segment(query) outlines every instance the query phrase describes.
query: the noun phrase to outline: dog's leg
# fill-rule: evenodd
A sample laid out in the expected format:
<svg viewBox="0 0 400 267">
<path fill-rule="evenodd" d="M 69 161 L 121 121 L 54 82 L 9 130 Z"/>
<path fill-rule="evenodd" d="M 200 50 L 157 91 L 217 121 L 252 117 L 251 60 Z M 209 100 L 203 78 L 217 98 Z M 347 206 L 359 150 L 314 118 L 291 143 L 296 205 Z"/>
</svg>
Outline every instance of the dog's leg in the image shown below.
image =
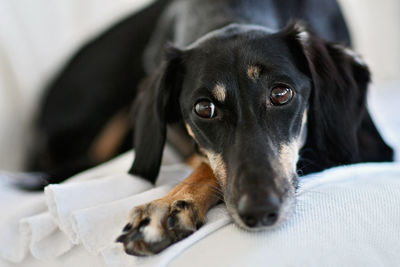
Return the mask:
<svg viewBox="0 0 400 267">
<path fill-rule="evenodd" d="M 172 244 L 186 237 L 195 231 L 205 223 L 207 211 L 219 201 L 219 185 L 209 165 L 205 163 L 201 163 L 194 171 L 191 175 L 169 192 L 165 197 L 153 201 L 147 204 L 136 207 L 132 210 L 128 223 L 123 230 L 122 234 L 116 241 L 123 243 L 125 251 L 129 254 L 142 256 L 155 254 Z"/>
</svg>

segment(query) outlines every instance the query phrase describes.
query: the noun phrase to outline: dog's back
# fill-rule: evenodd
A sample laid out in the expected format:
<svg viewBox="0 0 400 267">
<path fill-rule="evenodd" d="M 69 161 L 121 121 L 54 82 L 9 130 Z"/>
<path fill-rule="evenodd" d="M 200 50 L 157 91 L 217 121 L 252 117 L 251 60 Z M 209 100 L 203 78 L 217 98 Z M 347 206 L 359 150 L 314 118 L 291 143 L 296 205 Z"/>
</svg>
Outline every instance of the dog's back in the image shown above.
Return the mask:
<svg viewBox="0 0 400 267">
<path fill-rule="evenodd" d="M 326 40 L 350 45 L 350 36 L 340 8 L 336 0 L 217 0 L 176 0 L 171 2 L 164 12 L 158 23 L 155 31 L 146 51 L 144 60 L 145 68 L 148 73 L 152 73 L 157 67 L 163 59 L 164 49 L 165 45 L 170 42 L 179 47 L 185 47 L 206 34 L 212 31 L 232 23 L 236 23 L 251 24 L 263 26 L 274 31 L 278 31 L 287 25 L 290 21 L 301 20 L 307 24 L 321 37 Z"/>
</svg>

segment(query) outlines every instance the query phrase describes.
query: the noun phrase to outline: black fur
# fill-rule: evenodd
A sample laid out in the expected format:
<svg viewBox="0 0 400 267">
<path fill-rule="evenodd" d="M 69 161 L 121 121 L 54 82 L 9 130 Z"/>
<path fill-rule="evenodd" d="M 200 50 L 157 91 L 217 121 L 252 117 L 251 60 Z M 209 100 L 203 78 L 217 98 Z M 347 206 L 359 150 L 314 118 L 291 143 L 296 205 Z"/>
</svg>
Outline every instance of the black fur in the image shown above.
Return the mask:
<svg viewBox="0 0 400 267">
<path fill-rule="evenodd" d="M 134 125 L 135 129 L 134 134 L 135 160 L 129 173 L 139 175 L 148 179 L 153 182 L 157 177 L 159 170 L 166 138 L 167 124 L 177 123 L 181 118 L 178 100 L 183 76 L 183 70 L 180 63 L 179 50 L 170 48 L 167 54 L 168 62 L 165 62 L 158 72 L 148 78 L 142 86 L 142 90 L 134 105 Z"/>
<path fill-rule="evenodd" d="M 306 44 L 299 44 L 308 67 L 309 74 L 313 82 L 313 87 L 308 115 L 308 128 L 307 141 L 301 152 L 301 158 L 298 163 L 299 169 L 304 174 L 322 170 L 334 166 L 369 161 L 391 161 L 393 155 L 392 150 L 384 143 L 371 120 L 366 105 L 367 86 L 370 81 L 370 74 L 367 66 L 355 61 L 352 57 L 343 52 L 341 45 L 324 41 L 315 34 L 311 33 L 310 38 Z"/>
</svg>

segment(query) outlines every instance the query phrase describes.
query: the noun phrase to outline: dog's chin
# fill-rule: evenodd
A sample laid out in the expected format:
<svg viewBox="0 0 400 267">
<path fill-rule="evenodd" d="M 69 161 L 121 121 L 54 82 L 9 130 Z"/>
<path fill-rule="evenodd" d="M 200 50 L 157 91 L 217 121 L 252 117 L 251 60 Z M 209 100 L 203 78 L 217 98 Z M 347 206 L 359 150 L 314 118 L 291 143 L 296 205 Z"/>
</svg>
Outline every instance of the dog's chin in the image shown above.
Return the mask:
<svg viewBox="0 0 400 267">
<path fill-rule="evenodd" d="M 296 204 L 295 194 L 294 193 L 287 197 L 286 199 L 282 205 L 281 207 L 281 211 L 279 215 L 278 220 L 273 224 L 268 226 L 256 227 L 250 227 L 245 224 L 240 217 L 236 208 L 232 205 L 226 204 L 227 208 L 227 209 L 235 224 L 237 226 L 241 229 L 249 232 L 253 232 L 266 231 L 276 229 L 281 227 L 291 216 L 294 213 Z"/>
</svg>

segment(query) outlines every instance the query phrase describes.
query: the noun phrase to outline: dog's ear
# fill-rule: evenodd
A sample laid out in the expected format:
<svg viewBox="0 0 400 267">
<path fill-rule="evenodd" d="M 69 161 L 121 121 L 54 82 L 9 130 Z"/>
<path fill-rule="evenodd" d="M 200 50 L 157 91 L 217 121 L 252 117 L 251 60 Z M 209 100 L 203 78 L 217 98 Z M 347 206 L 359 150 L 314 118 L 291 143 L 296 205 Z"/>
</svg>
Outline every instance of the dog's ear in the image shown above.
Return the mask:
<svg viewBox="0 0 400 267">
<path fill-rule="evenodd" d="M 308 29 L 303 24 L 295 23 L 286 28 L 284 35 L 288 40 L 302 70 L 308 74 L 312 82 L 312 89 L 308 111 L 307 141 L 302 151 L 299 166 L 306 173 L 320 170 L 337 165 L 355 163 L 361 161 L 359 147 L 358 132 L 364 117 L 368 115 L 365 105 L 367 88 L 370 78 L 369 70 L 361 58 L 348 48 L 341 45 L 326 42 Z"/>
<path fill-rule="evenodd" d="M 147 78 L 141 85 L 140 92 L 135 101 L 133 108 L 134 126 L 134 137 L 135 159 L 129 173 L 141 176 L 153 182 L 154 182 L 159 172 L 164 147 L 166 138 L 166 132 L 167 124 L 177 122 L 181 119 L 181 114 L 179 104 L 179 97 L 180 89 L 182 84 L 183 70 L 181 62 L 181 50 L 171 46 L 167 50 L 167 59 L 158 70 L 155 74 Z"/>
</svg>

